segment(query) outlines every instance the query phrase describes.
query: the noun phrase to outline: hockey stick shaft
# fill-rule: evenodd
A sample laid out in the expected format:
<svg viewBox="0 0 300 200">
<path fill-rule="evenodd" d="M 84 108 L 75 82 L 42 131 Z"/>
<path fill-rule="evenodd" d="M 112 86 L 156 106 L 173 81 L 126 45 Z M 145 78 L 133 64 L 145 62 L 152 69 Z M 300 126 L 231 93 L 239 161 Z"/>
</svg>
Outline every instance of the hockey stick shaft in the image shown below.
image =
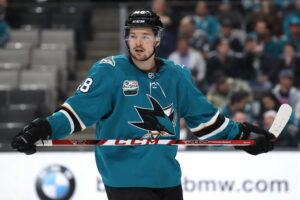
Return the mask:
<svg viewBox="0 0 300 200">
<path fill-rule="evenodd" d="M 130 146 L 151 145 L 177 145 L 200 146 L 250 146 L 255 144 L 255 140 L 188 140 L 166 139 L 152 139 L 154 140 L 148 139 L 111 139 L 109 140 L 41 140 L 36 143 L 37 146 L 86 146 L 95 145 L 100 146 L 98 145 L 107 146 Z M 277 138 L 280 134 L 284 128 L 288 121 L 290 117 L 292 112 L 292 108 L 287 104 L 283 104 L 279 109 L 272 125 L 269 130 Z"/>
<path fill-rule="evenodd" d="M 37 143 L 35 144 L 38 146 L 88 146 L 92 145 L 103 146 L 130 146 L 151 145 L 178 145 L 201 146 L 250 146 L 255 144 L 254 140 L 192 140 L 162 139 L 120 139 L 115 140 L 111 139 L 112 140 L 44 140 Z"/>
</svg>

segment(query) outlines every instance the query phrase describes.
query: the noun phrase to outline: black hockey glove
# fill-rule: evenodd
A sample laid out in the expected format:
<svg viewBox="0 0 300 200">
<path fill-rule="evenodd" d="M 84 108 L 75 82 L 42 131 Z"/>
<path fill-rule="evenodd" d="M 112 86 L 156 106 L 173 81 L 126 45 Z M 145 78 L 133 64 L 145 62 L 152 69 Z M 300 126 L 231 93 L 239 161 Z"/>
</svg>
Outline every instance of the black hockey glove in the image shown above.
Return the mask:
<svg viewBox="0 0 300 200">
<path fill-rule="evenodd" d="M 51 127 L 47 120 L 45 119 L 38 118 L 34 120 L 28 125 L 26 125 L 20 133 L 14 137 L 11 143 L 12 148 L 24 153 L 28 155 L 33 154 L 36 152 L 36 146 L 34 145 L 38 140 L 43 139 L 49 139 L 51 136 Z"/>
<path fill-rule="evenodd" d="M 241 140 L 253 140 L 255 141 L 255 145 L 251 146 L 240 146 L 234 147 L 237 149 L 241 149 L 252 155 L 257 155 L 261 153 L 265 153 L 269 151 L 273 150 L 274 142 L 272 141 L 275 137 L 274 135 L 267 131 L 263 129 L 253 125 L 245 122 L 246 123 L 240 123 L 239 126 L 240 131 L 239 135 L 234 139 Z"/>
</svg>

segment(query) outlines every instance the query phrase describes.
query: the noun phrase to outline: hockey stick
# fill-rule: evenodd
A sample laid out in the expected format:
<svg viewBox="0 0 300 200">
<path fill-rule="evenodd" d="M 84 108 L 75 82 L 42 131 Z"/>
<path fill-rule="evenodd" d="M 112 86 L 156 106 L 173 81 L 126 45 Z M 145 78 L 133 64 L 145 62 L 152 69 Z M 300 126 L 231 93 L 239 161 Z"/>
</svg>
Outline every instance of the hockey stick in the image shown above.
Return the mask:
<svg viewBox="0 0 300 200">
<path fill-rule="evenodd" d="M 152 145 L 179 145 L 202 146 L 250 146 L 255 144 L 255 140 L 188 140 L 166 139 L 111 139 L 107 140 L 41 140 L 36 143 L 37 146 L 84 146 L 95 145 L 100 146 L 98 145 L 107 146 L 129 146 Z M 287 104 L 283 104 L 279 109 L 277 114 L 272 125 L 269 130 L 277 138 L 280 134 L 284 128 L 288 121 L 292 112 L 292 108 Z"/>
</svg>

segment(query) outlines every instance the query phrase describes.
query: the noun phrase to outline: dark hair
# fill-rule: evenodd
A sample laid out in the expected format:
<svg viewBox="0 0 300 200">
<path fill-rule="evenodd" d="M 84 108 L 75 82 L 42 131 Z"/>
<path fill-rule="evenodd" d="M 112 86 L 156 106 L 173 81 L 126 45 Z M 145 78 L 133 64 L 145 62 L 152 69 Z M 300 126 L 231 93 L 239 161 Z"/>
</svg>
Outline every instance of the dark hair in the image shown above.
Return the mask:
<svg viewBox="0 0 300 200">
<path fill-rule="evenodd" d="M 230 100 L 230 104 L 233 104 L 242 100 L 245 98 L 246 98 L 250 95 L 246 92 L 244 91 L 241 91 L 233 93 Z"/>
<path fill-rule="evenodd" d="M 283 46 L 291 46 L 294 51 L 297 51 L 297 46 L 293 43 L 287 43 Z"/>
<path fill-rule="evenodd" d="M 222 83 L 227 80 L 227 77 L 224 71 L 220 70 L 216 70 L 213 74 L 212 79 L 213 77 L 213 83 L 219 84 L 217 83 Z"/>
<path fill-rule="evenodd" d="M 268 91 L 264 93 L 263 93 L 260 99 L 260 117 L 262 117 L 265 112 L 269 110 L 265 108 L 263 102 L 262 103 L 263 98 L 267 97 L 271 99 L 275 102 L 275 108 L 274 106 L 273 110 L 278 110 L 281 104 L 277 97 L 272 93 L 272 92 Z"/>
</svg>

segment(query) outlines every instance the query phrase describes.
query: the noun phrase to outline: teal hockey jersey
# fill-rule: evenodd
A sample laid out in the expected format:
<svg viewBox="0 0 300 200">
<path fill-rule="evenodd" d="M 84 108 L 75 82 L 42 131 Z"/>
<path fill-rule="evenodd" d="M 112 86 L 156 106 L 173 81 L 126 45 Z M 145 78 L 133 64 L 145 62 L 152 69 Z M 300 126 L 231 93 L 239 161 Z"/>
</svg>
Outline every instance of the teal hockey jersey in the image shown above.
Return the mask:
<svg viewBox="0 0 300 200">
<path fill-rule="evenodd" d="M 172 61 L 155 58 L 158 68 L 157 72 L 143 72 L 125 55 L 107 57 L 94 64 L 85 80 L 78 88 L 74 96 L 68 98 L 58 111 L 47 118 L 52 128 L 52 139 L 61 139 L 74 132 L 79 131 L 96 124 L 95 139 L 171 139 L 179 139 L 180 129 L 180 118 L 184 118 L 190 130 L 202 139 L 234 139 L 239 131 L 237 124 L 219 114 L 219 111 L 208 102 L 205 97 L 196 87 L 187 67 L 174 64 Z M 181 183 L 181 171 L 180 166 L 176 159 L 177 147 L 162 145 L 149 145 L 145 146 L 95 146 L 95 156 L 98 169 L 105 184 L 112 187 L 146 187 L 161 188 L 177 186 Z"/>
</svg>

